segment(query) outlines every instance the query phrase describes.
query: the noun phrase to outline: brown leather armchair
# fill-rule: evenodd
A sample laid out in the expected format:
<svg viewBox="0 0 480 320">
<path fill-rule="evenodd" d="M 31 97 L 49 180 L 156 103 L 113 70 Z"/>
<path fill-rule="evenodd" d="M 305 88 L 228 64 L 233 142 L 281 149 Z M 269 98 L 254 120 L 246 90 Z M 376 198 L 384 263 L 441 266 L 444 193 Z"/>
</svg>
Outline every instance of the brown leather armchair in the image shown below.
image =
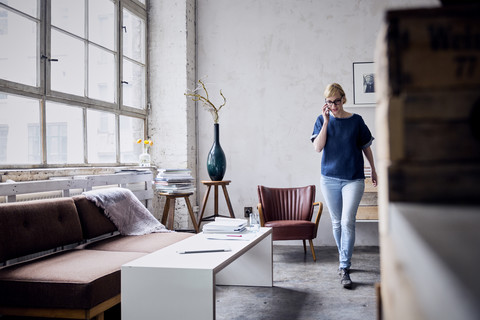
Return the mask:
<svg viewBox="0 0 480 320">
<path fill-rule="evenodd" d="M 315 185 L 310 185 L 305 187 L 285 188 L 271 188 L 263 186 L 258 186 L 258 192 L 259 200 L 258 209 L 260 217 L 260 225 L 266 227 L 272 227 L 273 235 L 273 240 L 302 240 L 305 254 L 306 254 L 306 244 L 305 240 L 309 240 L 310 246 L 314 262 L 316 259 L 313 242 L 317 235 L 318 226 L 323 209 L 323 204 L 320 202 L 314 202 L 315 198 Z M 314 208 L 313 207 L 319 205 L 316 217 L 315 222 L 311 222 Z"/>
</svg>

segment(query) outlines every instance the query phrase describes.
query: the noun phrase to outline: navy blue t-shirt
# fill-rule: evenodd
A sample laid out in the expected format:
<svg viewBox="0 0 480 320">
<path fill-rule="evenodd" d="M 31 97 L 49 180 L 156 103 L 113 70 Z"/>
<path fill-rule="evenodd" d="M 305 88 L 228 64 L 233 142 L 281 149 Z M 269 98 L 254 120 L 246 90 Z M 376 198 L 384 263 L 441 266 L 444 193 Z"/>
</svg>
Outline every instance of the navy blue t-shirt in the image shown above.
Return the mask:
<svg viewBox="0 0 480 320">
<path fill-rule="evenodd" d="M 347 118 L 336 118 L 331 115 L 327 130 L 327 138 L 322 157 L 321 166 L 321 171 L 322 175 L 334 178 L 350 180 L 365 179 L 364 170 L 364 162 L 362 149 L 369 147 L 374 139 L 371 134 L 363 119 L 360 115 L 354 114 Z M 323 115 L 320 115 L 316 120 L 311 138 L 312 143 L 319 133 L 324 122 Z"/>
</svg>

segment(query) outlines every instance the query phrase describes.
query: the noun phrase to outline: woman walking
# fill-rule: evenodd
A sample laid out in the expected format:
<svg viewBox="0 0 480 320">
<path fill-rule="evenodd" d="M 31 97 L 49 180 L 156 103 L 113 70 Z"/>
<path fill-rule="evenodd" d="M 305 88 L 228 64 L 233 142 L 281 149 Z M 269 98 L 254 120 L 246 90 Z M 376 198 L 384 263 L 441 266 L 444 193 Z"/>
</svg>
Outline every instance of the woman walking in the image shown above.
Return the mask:
<svg viewBox="0 0 480 320">
<path fill-rule="evenodd" d="M 316 120 L 311 138 L 316 152 L 323 152 L 321 163 L 321 190 L 331 216 L 333 233 L 339 254 L 339 273 L 341 277 L 341 283 L 344 288 L 352 289 L 352 282 L 350 276 L 351 259 L 355 240 L 355 226 L 357 210 L 365 188 L 364 162 L 363 153 L 370 164 L 373 185 L 377 186 L 377 178 L 372 151 L 370 147 L 374 138 L 360 115 L 345 111 L 343 106 L 346 102 L 345 92 L 339 84 L 333 82 L 324 90 L 325 102 L 322 108 L 322 113 Z"/>
</svg>

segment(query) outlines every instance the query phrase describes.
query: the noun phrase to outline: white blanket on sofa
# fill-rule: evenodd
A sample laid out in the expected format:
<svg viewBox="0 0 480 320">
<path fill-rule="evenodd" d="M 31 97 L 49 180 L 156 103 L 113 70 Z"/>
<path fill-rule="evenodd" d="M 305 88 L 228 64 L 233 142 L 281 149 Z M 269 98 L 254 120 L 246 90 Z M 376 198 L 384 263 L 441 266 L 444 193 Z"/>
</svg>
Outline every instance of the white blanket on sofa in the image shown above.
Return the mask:
<svg viewBox="0 0 480 320">
<path fill-rule="evenodd" d="M 115 187 L 113 188 L 100 189 L 83 192 L 87 199 L 95 203 L 99 207 L 103 209 L 105 214 L 116 226 L 121 235 L 142 235 L 157 232 L 171 232 L 152 215 L 148 210 L 136 197 L 129 189 Z"/>
</svg>

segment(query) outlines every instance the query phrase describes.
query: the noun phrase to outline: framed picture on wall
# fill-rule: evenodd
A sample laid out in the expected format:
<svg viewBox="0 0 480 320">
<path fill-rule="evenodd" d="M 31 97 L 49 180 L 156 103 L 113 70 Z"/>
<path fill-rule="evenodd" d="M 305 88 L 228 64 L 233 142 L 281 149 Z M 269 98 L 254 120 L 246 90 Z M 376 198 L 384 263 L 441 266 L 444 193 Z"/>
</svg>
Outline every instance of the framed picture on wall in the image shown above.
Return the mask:
<svg viewBox="0 0 480 320">
<path fill-rule="evenodd" d="M 353 74 L 354 96 L 354 105 L 370 105 L 375 104 L 375 90 L 374 67 L 374 62 L 353 62 Z"/>
</svg>

